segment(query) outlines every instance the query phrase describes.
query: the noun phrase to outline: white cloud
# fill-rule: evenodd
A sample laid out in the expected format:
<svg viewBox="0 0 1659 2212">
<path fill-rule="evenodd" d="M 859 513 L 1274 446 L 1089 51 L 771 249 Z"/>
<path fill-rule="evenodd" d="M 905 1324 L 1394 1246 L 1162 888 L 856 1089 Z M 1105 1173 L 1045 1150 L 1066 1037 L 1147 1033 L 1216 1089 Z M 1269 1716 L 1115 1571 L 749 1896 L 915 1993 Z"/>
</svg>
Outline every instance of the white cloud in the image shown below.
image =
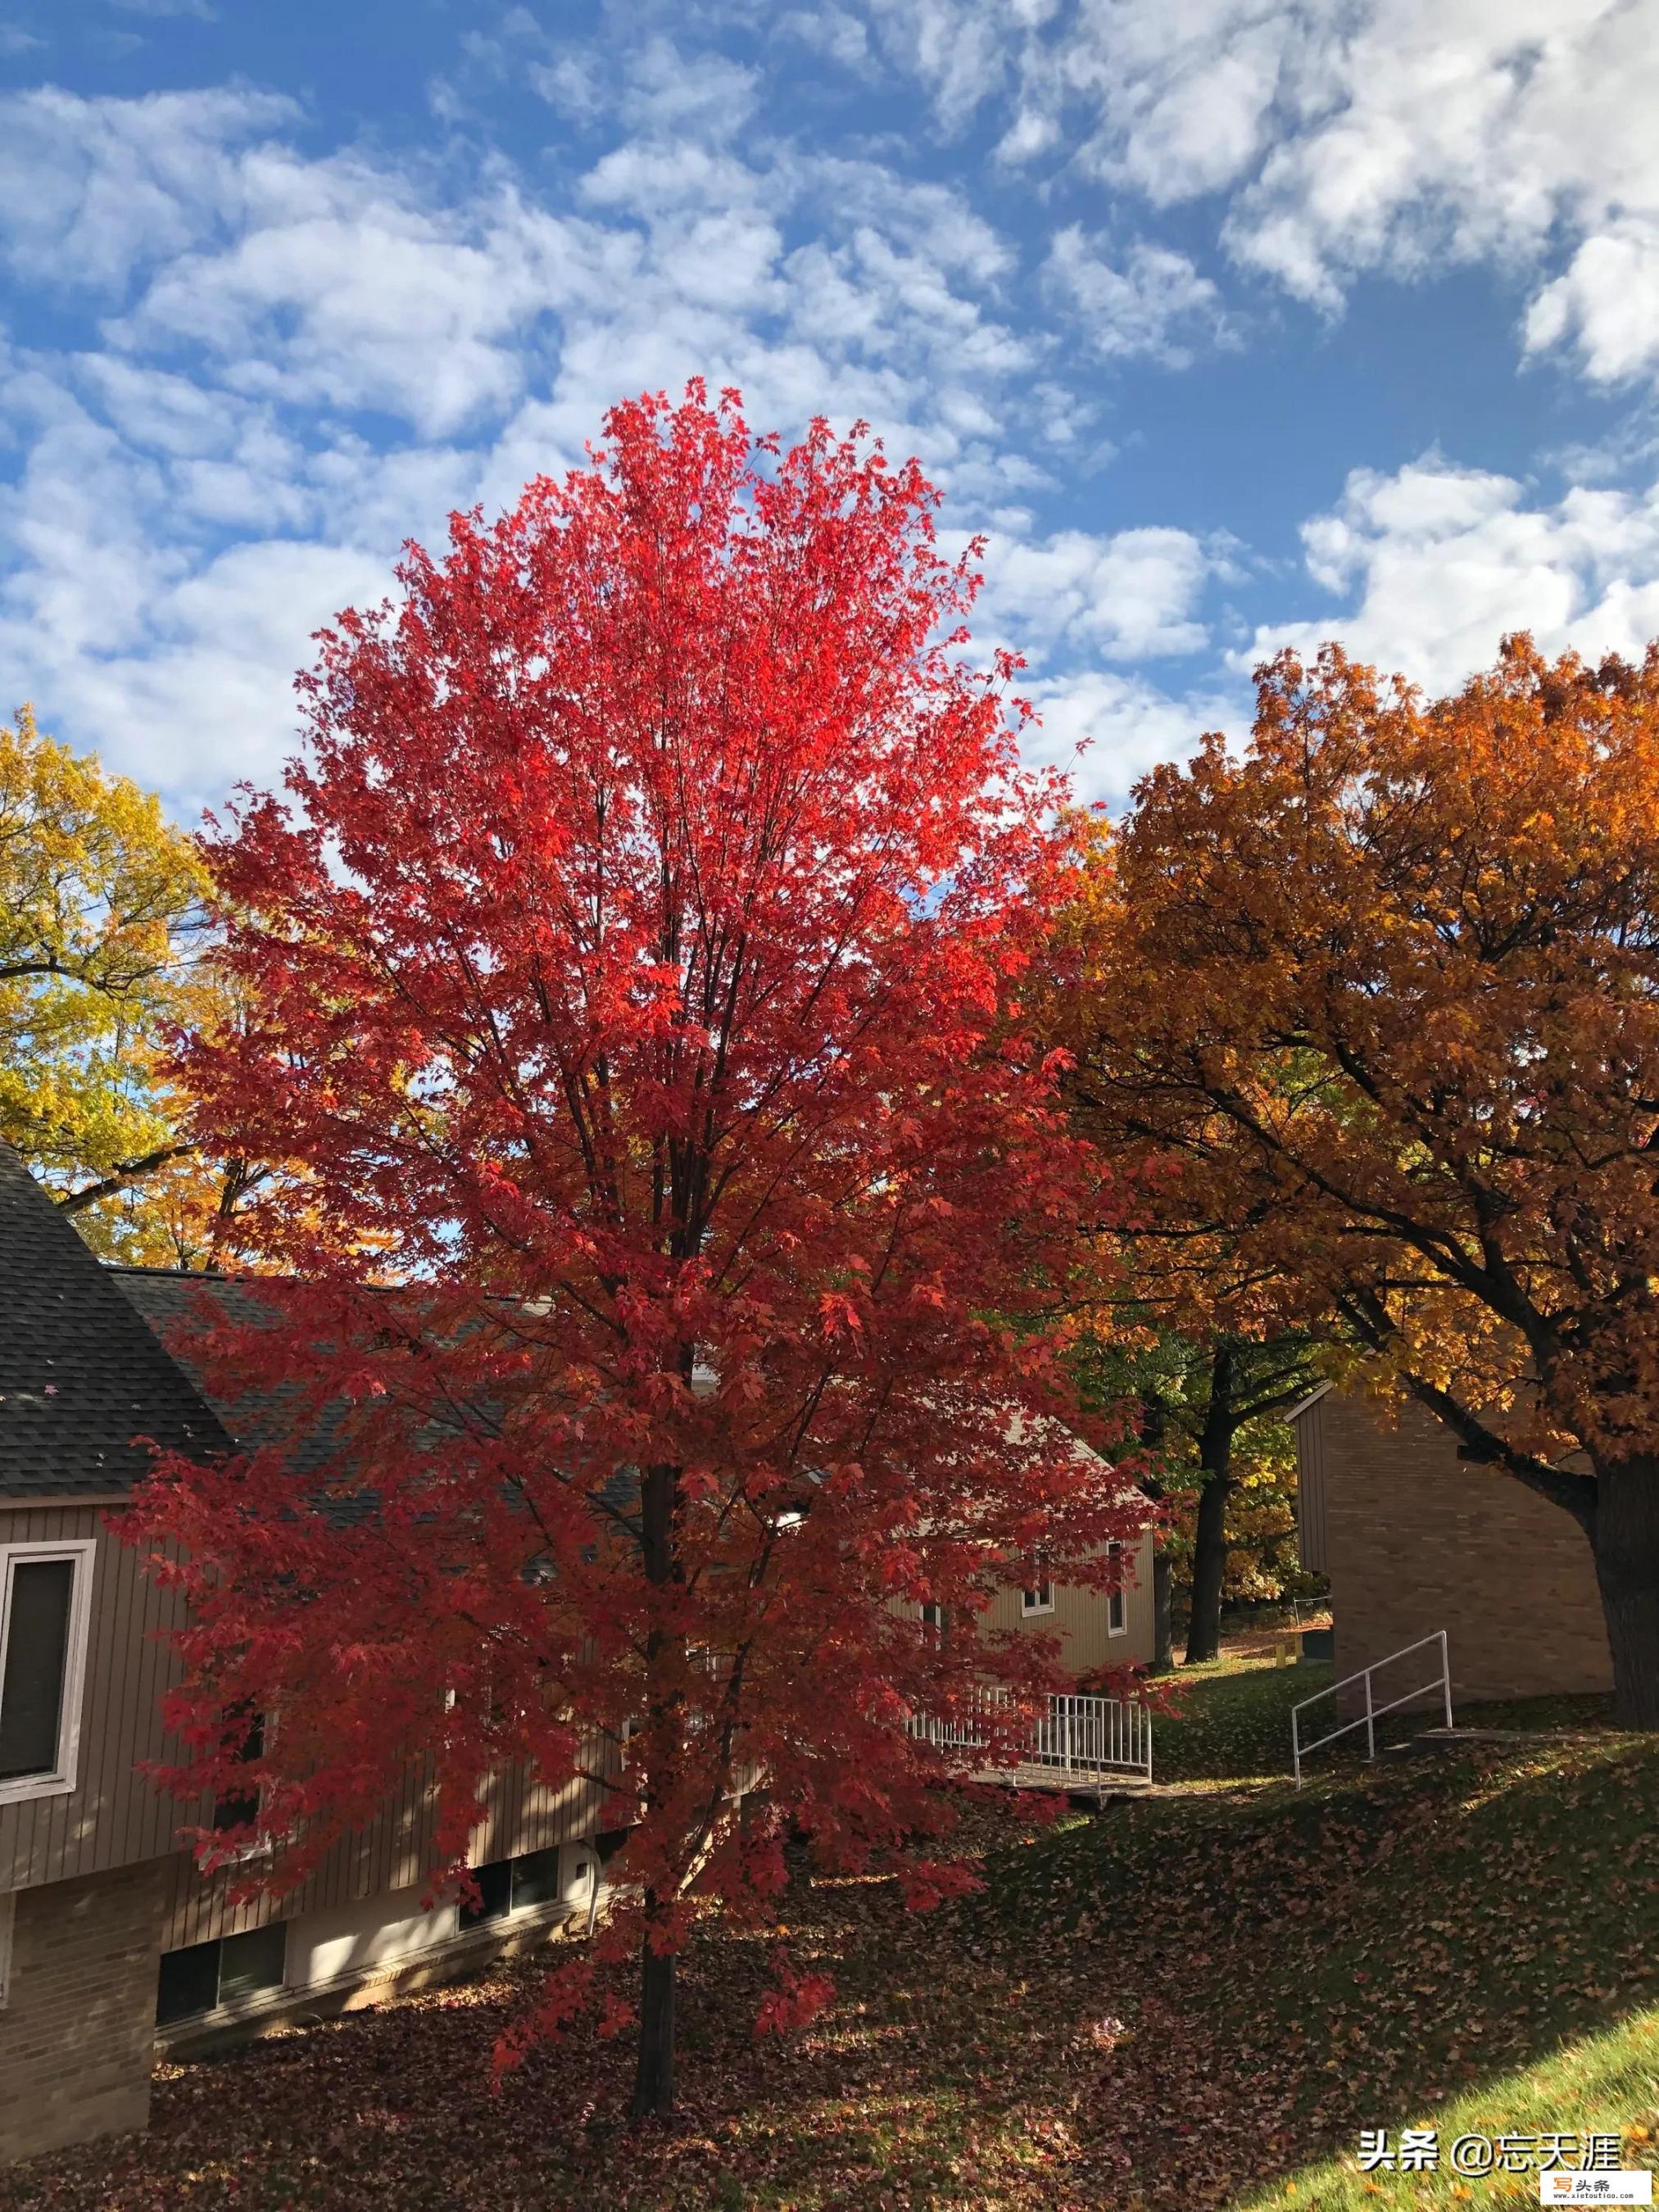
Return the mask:
<svg viewBox="0 0 1659 2212">
<path fill-rule="evenodd" d="M 1184 253 L 1145 240 L 1135 242 L 1118 268 L 1106 258 L 1103 241 L 1090 239 L 1080 225 L 1073 224 L 1054 234 L 1044 270 L 1049 287 L 1077 315 L 1098 352 L 1109 358 L 1148 356 L 1170 367 L 1187 366 L 1197 344 L 1219 341 L 1225 329 L 1218 289 Z"/>
<path fill-rule="evenodd" d="M 270 134 L 295 118 L 288 103 L 222 93 L 88 102 L 47 92 L 0 103 L 0 243 L 21 272 L 58 287 L 80 286 L 131 301 L 105 327 L 112 344 L 135 356 L 202 349 L 226 387 L 293 403 L 389 411 L 426 436 L 444 435 L 479 412 L 512 405 L 534 362 L 537 322 L 600 287 L 603 249 L 590 227 L 528 205 L 509 185 L 442 206 L 421 181 L 346 155 L 308 161 Z"/>
<path fill-rule="evenodd" d="M 1328 638 L 1339 637 L 1353 654 L 1439 691 L 1455 688 L 1473 671 L 1492 662 L 1503 634 L 1528 628 L 1550 652 L 1573 646 L 1592 659 L 1610 650 L 1639 658 L 1650 637 L 1659 634 L 1659 484 L 1644 493 L 1579 485 L 1553 504 L 1529 504 L 1524 486 L 1509 477 L 1459 467 L 1431 454 L 1392 475 L 1356 470 L 1337 508 L 1309 521 L 1303 532 L 1310 574 L 1324 591 L 1352 598 L 1352 609 L 1307 622 L 1261 627 L 1241 665 L 1288 643 L 1306 655 Z"/>
<path fill-rule="evenodd" d="M 755 109 L 761 91 L 757 72 L 714 52 L 688 55 L 659 35 L 630 58 L 620 112 L 628 128 L 680 139 L 693 137 L 705 144 L 726 144 L 741 131 Z"/>
<path fill-rule="evenodd" d="M 1205 586 L 1226 560 L 1225 550 L 1174 527 L 1141 527 L 1103 536 L 1069 529 L 1041 539 L 993 537 L 984 561 L 985 585 L 975 625 L 1033 658 L 1062 647 L 1121 661 L 1187 654 L 1204 647 L 1208 635 L 1199 612 Z"/>
<path fill-rule="evenodd" d="M 0 659 L 14 692 L 33 699 L 47 725 L 77 743 L 94 742 L 115 768 L 162 784 L 186 812 L 238 774 L 270 777 L 291 746 L 295 723 L 290 678 L 312 631 L 349 601 L 383 596 L 388 574 L 383 554 L 349 544 L 258 536 L 215 554 L 191 541 L 190 521 L 211 521 L 212 500 L 190 507 L 192 472 L 217 465 L 199 454 L 143 454 L 37 370 L 13 383 L 14 419 L 32 415 L 33 437 L 22 479 L 0 494 L 0 540 L 8 558 L 0 579 Z M 237 528 L 261 527 L 257 501 L 230 501 Z M 231 422 L 219 428 L 233 455 L 252 426 Z M 265 495 L 277 504 L 301 497 L 278 476 Z M 276 512 L 264 518 L 266 529 L 297 518 Z"/>
<path fill-rule="evenodd" d="M 268 151 L 249 164 L 248 183 L 258 210 L 253 223 L 224 251 L 184 254 L 159 273 L 132 313 L 111 326 L 117 344 L 138 350 L 197 343 L 218 362 L 224 382 L 238 390 L 349 410 L 381 409 L 404 419 L 422 436 L 445 435 L 483 410 L 499 410 L 516 398 L 536 358 L 532 336 L 538 318 L 567 306 L 590 284 L 593 252 L 581 229 L 526 206 L 511 191 L 450 216 L 418 204 L 383 175 L 349 161 L 307 164 Z"/>
<path fill-rule="evenodd" d="M 870 419 L 896 454 L 918 452 L 962 503 L 1006 506 L 1044 482 L 1041 465 L 1008 442 L 1006 396 L 1042 360 L 997 308 L 1013 257 L 955 187 L 900 177 L 874 158 L 826 157 L 731 129 L 753 93 L 747 73 L 676 63 L 667 48 L 649 48 L 602 95 L 625 135 L 554 209 L 501 164 L 400 163 L 362 151 L 301 152 L 295 110 L 252 94 L 218 93 L 133 102 L 36 95 L 0 107 L 0 153 L 15 189 L 0 199 L 0 255 L 82 316 L 74 350 L 22 356 L 0 398 L 27 460 L 18 484 L 0 493 L 0 657 L 49 720 L 187 803 L 228 772 L 268 773 L 294 726 L 290 672 L 311 655 L 307 633 L 349 597 L 380 597 L 404 536 L 439 539 L 451 507 L 509 503 L 529 476 L 578 463 L 606 407 L 628 390 L 678 387 L 692 374 L 744 388 L 752 422 L 793 431 L 815 413 Z M 1139 605 L 1125 582 L 1122 619 L 1094 625 L 1113 651 L 1170 649 L 1183 618 L 1156 590 Z M 1033 433 L 1036 444 L 1075 445 L 1080 427 L 1057 399 Z M 535 25 L 503 24 L 521 55 Z"/>
<path fill-rule="evenodd" d="M 274 95 L 234 88 L 118 100 L 86 100 L 49 88 L 0 98 L 0 254 L 16 273 L 55 292 L 87 289 L 118 297 L 135 270 L 168 259 L 214 235 L 240 204 L 240 161 L 246 143 L 298 121 L 293 102 Z"/>
<path fill-rule="evenodd" d="M 1084 801 L 1103 801 L 1114 808 L 1121 804 L 1137 780 L 1162 762 L 1183 759 L 1194 750 L 1202 732 L 1217 728 L 1237 729 L 1249 717 L 1249 697 L 1241 685 L 1236 693 L 1205 691 L 1177 698 L 1138 677 L 1097 670 L 1046 678 L 1025 688 L 1041 719 L 1042 728 L 1028 733 L 1023 750 L 1032 763 L 1058 765 L 1072 775 L 1074 797 Z"/>
<path fill-rule="evenodd" d="M 278 540 L 246 545 L 152 603 L 143 644 L 140 650 L 90 652 L 44 664 L 63 721 L 106 732 L 102 750 L 112 763 L 153 781 L 164 763 L 166 787 L 186 816 L 220 794 L 233 778 L 270 783 L 296 744 L 299 724 L 292 692 L 292 670 L 310 653 L 309 635 L 345 605 L 373 604 L 384 595 L 389 580 L 384 559 L 350 547 Z"/>
<path fill-rule="evenodd" d="M 1532 301 L 1524 325 L 1525 349 L 1533 354 L 1572 341 L 1586 374 L 1599 384 L 1620 384 L 1651 373 L 1659 364 L 1659 218 L 1623 220 L 1581 245 L 1565 274 L 1544 288 Z"/>
<path fill-rule="evenodd" d="M 776 29 L 781 35 L 796 40 L 811 50 L 824 54 L 847 70 L 863 71 L 870 59 L 869 40 L 864 24 L 848 8 L 832 4 L 789 10 L 779 18 Z"/>
<path fill-rule="evenodd" d="M 1351 30 L 1333 18 L 1287 82 L 1286 127 L 1233 210 L 1228 235 L 1241 258 L 1271 273 L 1304 296 L 1333 301 L 1349 274 L 1376 266 L 1408 275 L 1445 264 L 1537 255 L 1559 221 L 1590 230 L 1618 204 L 1653 204 L 1659 194 L 1659 150 L 1641 117 L 1659 85 L 1650 0 L 1624 7 L 1605 0 L 1376 0 Z"/>
<path fill-rule="evenodd" d="M 1220 239 L 1238 264 L 1334 312 L 1356 276 L 1376 270 L 1406 278 L 1478 261 L 1540 274 L 1526 337 L 1534 351 L 1572 339 L 1589 374 L 1610 382 L 1654 367 L 1652 238 L 1659 220 L 1659 0 L 1072 0 L 1063 7 L 981 6 L 970 27 L 941 0 L 866 0 L 891 59 L 914 73 L 949 129 L 988 100 L 1001 116 L 1000 160 L 1014 166 L 1060 161 L 1164 208 L 1221 193 Z M 1548 266 L 1565 246 L 1571 267 L 1552 282 Z"/>
<path fill-rule="evenodd" d="M 961 131 L 1001 86 L 1008 65 L 1010 33 L 1018 34 L 1037 10 L 1019 6 L 1017 0 L 873 0 L 871 13 L 884 52 L 917 77 L 927 91 L 940 125 L 948 133 Z"/>
</svg>

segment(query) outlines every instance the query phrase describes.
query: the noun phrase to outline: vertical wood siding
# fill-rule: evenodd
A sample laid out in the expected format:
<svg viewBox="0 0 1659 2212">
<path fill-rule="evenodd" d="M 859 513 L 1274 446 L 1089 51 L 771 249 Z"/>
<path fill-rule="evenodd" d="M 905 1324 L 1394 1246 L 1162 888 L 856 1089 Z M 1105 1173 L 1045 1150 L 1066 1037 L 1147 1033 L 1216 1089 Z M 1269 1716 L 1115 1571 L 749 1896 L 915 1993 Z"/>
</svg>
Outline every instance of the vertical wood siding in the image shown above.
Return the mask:
<svg viewBox="0 0 1659 2212">
<path fill-rule="evenodd" d="M 1297 1510 L 1298 1554 L 1302 1566 L 1312 1571 L 1328 1572 L 1328 1498 L 1326 1466 L 1326 1393 L 1307 1407 L 1292 1424 L 1297 1446 L 1298 1475 Z"/>
<path fill-rule="evenodd" d="M 1000 1590 L 990 1613 L 991 1626 L 1060 1638 L 1062 1665 L 1079 1675 L 1107 1665 L 1145 1664 L 1152 1659 L 1154 1645 L 1152 1595 L 1152 1538 L 1145 1534 L 1131 1549 L 1130 1574 L 1124 1583 L 1126 1632 L 1114 1636 L 1108 1632 L 1108 1599 L 1103 1592 L 1056 1583 L 1053 1613 L 1023 1615 L 1020 1589 L 1010 1586 Z"/>
<path fill-rule="evenodd" d="M 0 1542 L 96 1540 L 76 1789 L 70 1792 L 0 1805 L 0 1892 L 33 1887 L 162 1857 L 169 1858 L 167 1948 L 249 1928 L 320 1905 L 344 1903 L 422 1882 L 428 1869 L 432 1812 L 423 1776 L 413 1768 L 385 1813 L 358 1834 L 343 1840 L 302 1887 L 278 1904 L 263 1897 L 230 1905 L 234 1869 L 204 1875 L 177 1843 L 178 1826 L 205 1818 L 207 1808 L 166 1797 L 138 1769 L 140 1763 L 176 1758 L 179 1748 L 161 1725 L 160 1698 L 178 1678 L 178 1664 L 161 1634 L 182 1619 L 182 1600 L 145 1571 L 143 1553 L 118 1541 L 100 1508 L 74 1506 L 0 1510 Z M 471 1854 L 474 1864 L 592 1835 L 606 1792 L 584 1781 L 551 1790 L 514 1769 L 492 1782 Z"/>
<path fill-rule="evenodd" d="M 99 1507 L 38 1507 L 0 1510 L 0 1543 L 95 1538 L 88 1653 L 82 1680 L 77 1786 L 70 1792 L 0 1805 L 0 1889 L 29 1887 L 154 1858 L 171 1850 L 180 1810 L 135 1771 L 137 1761 L 166 1758 L 173 1749 L 161 1725 L 158 1699 L 175 1678 L 175 1662 L 155 1632 L 179 1618 L 177 1594 L 162 1590 L 143 1570 L 143 1556 L 115 1538 Z"/>
<path fill-rule="evenodd" d="M 121 1543 L 106 1523 L 106 1510 L 82 1506 L 0 1510 L 0 1542 L 96 1539 L 77 1781 L 72 1793 L 0 1806 L 0 1890 L 28 1888 L 154 1859 L 169 1859 L 162 1947 L 168 1949 L 423 1882 L 429 1866 L 431 1805 L 422 1774 L 412 1768 L 386 1812 L 359 1833 L 342 1840 L 308 1881 L 287 1898 L 228 1901 L 237 1869 L 204 1875 L 176 1842 L 179 1825 L 205 1818 L 207 1806 L 185 1807 L 158 1792 L 137 1765 L 179 1755 L 160 1722 L 159 1699 L 177 1678 L 177 1663 L 161 1635 L 181 1620 L 181 1600 L 144 1571 L 143 1554 Z M 602 1824 L 606 1789 L 583 1780 L 550 1790 L 515 1767 L 492 1779 L 469 1856 L 474 1865 L 592 1836 Z M 1144 1662 L 1152 1655 L 1150 1538 L 1143 1538 L 1134 1553 L 1135 1577 L 1126 1589 L 1127 1633 L 1109 1638 L 1103 1595 L 1059 1586 L 1054 1613 L 1021 1621 L 1018 1589 L 1000 1592 L 994 1614 L 995 1625 L 1059 1635 L 1066 1667 L 1079 1673 L 1109 1662 Z M 617 1771 L 613 1748 L 599 1765 L 606 1774 Z"/>
<path fill-rule="evenodd" d="M 363 1831 L 341 1840 L 307 1881 L 280 1901 L 264 1896 L 231 1902 L 237 1871 L 230 1868 L 204 1875 L 187 1852 L 175 1855 L 165 1915 L 162 1948 L 168 1949 L 292 1917 L 321 1906 L 346 1905 L 371 1896 L 422 1886 L 430 1871 L 431 1802 L 417 1775 L 411 1774 L 396 1801 Z M 531 1782 L 517 1765 L 493 1780 L 486 1792 L 486 1821 L 475 1833 L 467 1856 L 473 1866 L 537 1850 L 553 1844 L 592 1838 L 600 1828 L 607 1790 L 586 1781 L 573 1781 L 557 1790 Z"/>
</svg>

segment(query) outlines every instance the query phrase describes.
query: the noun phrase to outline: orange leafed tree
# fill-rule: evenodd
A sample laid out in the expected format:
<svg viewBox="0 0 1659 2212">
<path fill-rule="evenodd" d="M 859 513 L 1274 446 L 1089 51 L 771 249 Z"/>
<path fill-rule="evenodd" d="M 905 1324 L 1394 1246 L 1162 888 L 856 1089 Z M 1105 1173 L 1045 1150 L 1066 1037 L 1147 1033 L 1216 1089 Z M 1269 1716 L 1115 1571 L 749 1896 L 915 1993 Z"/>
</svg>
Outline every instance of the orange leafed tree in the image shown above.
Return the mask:
<svg viewBox="0 0 1659 2212">
<path fill-rule="evenodd" d="M 1228 1527 L 1243 1474 L 1233 1454 L 1241 1434 L 1285 1411 L 1317 1382 L 1338 1330 L 1322 1291 L 1286 1273 L 1258 1240 L 1192 1213 L 1191 1194 L 1174 1160 L 1146 1143 L 1135 1098 L 1097 1082 L 1101 1019 L 1129 932 L 1113 826 L 1103 814 L 1072 813 L 1073 866 L 1055 923 L 1022 994 L 1042 1036 L 1073 1061 L 1066 1088 L 1073 1128 L 1119 1170 L 1119 1188 L 1133 1190 L 1133 1202 L 1076 1355 L 1090 1386 L 1115 1399 L 1132 1395 L 1141 1403 L 1148 1437 L 1183 1437 L 1193 1456 L 1196 1509 L 1189 1568 L 1188 1664 L 1217 1657 L 1230 1553 Z M 1154 1592 L 1161 1650 L 1168 1636 L 1170 1554 L 1161 1551 Z M 1168 1496 L 1163 1475 L 1153 1476 L 1153 1496 Z M 1132 1002 L 1122 1002 L 1124 1026 L 1135 1019 Z"/>
<path fill-rule="evenodd" d="M 1161 768 L 1141 785 L 1115 850 L 1117 879 L 1090 963 L 1079 1086 L 1133 1144 L 1178 1164 L 1182 1208 L 1193 1230 L 1240 1239 L 1261 1267 L 1330 1303 L 1382 1368 L 1451 1426 L 1467 1459 L 1499 1467 L 1574 1517 L 1592 1547 L 1624 1722 L 1659 1728 L 1659 647 L 1640 665 L 1546 659 L 1520 636 L 1457 695 L 1432 702 L 1327 648 L 1310 671 L 1288 653 L 1258 672 L 1258 718 L 1242 760 L 1212 734 L 1188 765 Z"/>
</svg>

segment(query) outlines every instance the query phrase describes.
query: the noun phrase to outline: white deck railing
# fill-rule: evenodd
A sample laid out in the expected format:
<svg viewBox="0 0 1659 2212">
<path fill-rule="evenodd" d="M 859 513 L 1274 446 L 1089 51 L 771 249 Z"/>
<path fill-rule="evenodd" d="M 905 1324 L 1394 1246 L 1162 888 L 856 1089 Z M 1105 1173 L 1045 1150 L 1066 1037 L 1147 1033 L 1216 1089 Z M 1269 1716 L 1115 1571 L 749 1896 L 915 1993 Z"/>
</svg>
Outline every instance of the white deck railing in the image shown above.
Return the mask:
<svg viewBox="0 0 1659 2212">
<path fill-rule="evenodd" d="M 1152 1716 L 1144 1707 L 1105 1697 L 1052 1694 L 1036 1715 L 1017 1719 L 1010 1691 L 987 1686 L 975 1692 L 966 1711 L 948 1720 L 933 1716 L 914 1716 L 908 1731 L 945 1752 L 982 1755 L 977 1763 L 992 1768 L 1037 1769 L 1054 1776 L 1092 1778 L 1123 1774 L 1152 1779 Z"/>
<path fill-rule="evenodd" d="M 1367 1758 L 1376 1758 L 1375 1723 L 1378 1718 L 1438 1689 L 1442 1693 L 1445 1727 L 1454 1727 L 1447 1633 L 1443 1629 L 1389 1655 L 1362 1670 L 1334 1682 L 1294 1705 L 1291 1711 L 1293 1766 L 1297 1789 L 1300 1788 L 1304 1758 L 1362 1727 L 1366 1732 Z M 1299 1715 L 1308 1708 L 1357 1684 L 1364 1684 L 1364 1711 L 1310 1742 L 1302 1741 Z M 1384 1668 L 1431 1646 L 1438 1649 L 1438 1672 L 1429 1680 L 1383 1703 L 1376 1703 L 1371 1677 Z"/>
</svg>

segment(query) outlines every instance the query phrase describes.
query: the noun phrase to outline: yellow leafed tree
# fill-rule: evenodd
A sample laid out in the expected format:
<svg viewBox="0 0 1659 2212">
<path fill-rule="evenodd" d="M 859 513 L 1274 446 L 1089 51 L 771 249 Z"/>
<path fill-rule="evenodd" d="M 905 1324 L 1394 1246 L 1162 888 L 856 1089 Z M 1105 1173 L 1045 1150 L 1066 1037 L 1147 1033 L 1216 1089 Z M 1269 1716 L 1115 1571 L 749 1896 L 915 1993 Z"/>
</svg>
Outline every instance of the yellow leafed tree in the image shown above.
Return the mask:
<svg viewBox="0 0 1659 2212">
<path fill-rule="evenodd" d="M 193 1161 L 158 1066 L 161 1030 L 202 985 L 191 974 L 202 930 L 205 874 L 193 840 L 167 822 L 156 798 L 40 733 L 27 707 L 14 728 L 0 727 L 0 1133 L 32 1164 L 96 1248 L 132 1257 L 178 1259 L 165 1233 L 156 1249 L 149 1198 L 167 1193 L 175 1212 L 196 1182 L 220 1178 Z"/>
</svg>

